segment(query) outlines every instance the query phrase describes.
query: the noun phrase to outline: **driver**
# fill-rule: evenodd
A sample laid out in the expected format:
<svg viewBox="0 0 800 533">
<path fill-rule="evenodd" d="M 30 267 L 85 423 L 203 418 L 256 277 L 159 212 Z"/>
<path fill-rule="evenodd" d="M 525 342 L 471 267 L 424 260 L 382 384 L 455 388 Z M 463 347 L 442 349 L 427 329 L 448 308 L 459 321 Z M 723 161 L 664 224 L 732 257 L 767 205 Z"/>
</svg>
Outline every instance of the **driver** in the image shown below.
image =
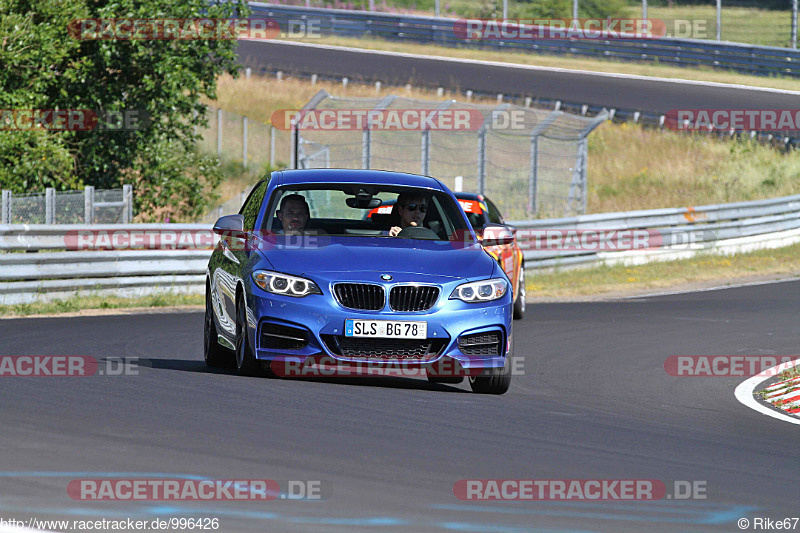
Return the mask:
<svg viewBox="0 0 800 533">
<path fill-rule="evenodd" d="M 393 226 L 389 231 L 389 236 L 396 236 L 404 229 L 408 227 L 421 227 L 425 218 L 427 210 L 427 199 L 421 196 L 406 193 L 402 193 L 398 197 L 396 204 L 396 208 L 400 217 L 400 226 Z"/>
<path fill-rule="evenodd" d="M 290 194 L 285 196 L 281 200 L 280 207 L 276 214 L 281 222 L 283 229 L 280 233 L 288 235 L 303 235 L 310 215 L 309 207 L 304 197 L 299 194 Z"/>
</svg>

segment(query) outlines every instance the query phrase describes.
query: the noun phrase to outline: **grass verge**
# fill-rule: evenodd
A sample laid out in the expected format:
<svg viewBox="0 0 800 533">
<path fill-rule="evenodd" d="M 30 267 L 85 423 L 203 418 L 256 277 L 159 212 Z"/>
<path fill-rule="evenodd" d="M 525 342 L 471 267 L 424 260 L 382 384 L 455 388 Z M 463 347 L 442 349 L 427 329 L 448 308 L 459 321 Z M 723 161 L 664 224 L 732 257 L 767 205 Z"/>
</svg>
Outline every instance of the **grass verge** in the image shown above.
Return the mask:
<svg viewBox="0 0 800 533">
<path fill-rule="evenodd" d="M 583 269 L 535 273 L 527 275 L 527 293 L 529 301 L 565 299 L 578 299 L 588 297 L 617 297 L 640 292 L 652 292 L 698 288 L 710 284 L 717 286 L 730 285 L 757 277 L 767 279 L 800 277 L 800 243 L 788 247 L 731 255 L 720 255 L 702 254 L 690 259 L 666 262 L 656 262 L 638 266 L 601 266 Z"/>
<path fill-rule="evenodd" d="M 104 310 L 138 308 L 152 308 L 175 307 L 204 305 L 204 295 L 176 294 L 157 294 L 149 296 L 136 298 L 90 296 L 77 296 L 67 299 L 48 302 L 41 302 L 0 306 L 0 317 L 9 318 L 19 316 L 42 315 L 72 314 L 87 310 Z"/>
</svg>

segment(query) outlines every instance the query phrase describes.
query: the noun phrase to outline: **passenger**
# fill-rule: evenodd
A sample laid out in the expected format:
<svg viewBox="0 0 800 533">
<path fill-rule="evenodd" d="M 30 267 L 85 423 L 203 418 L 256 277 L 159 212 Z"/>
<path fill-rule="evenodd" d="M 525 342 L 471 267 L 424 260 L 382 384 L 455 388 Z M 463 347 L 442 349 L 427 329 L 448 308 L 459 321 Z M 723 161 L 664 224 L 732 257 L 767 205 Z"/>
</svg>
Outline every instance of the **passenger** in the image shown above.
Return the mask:
<svg viewBox="0 0 800 533">
<path fill-rule="evenodd" d="M 305 198 L 299 194 L 291 194 L 284 196 L 281 200 L 280 207 L 276 214 L 282 225 L 283 229 L 280 233 L 288 235 L 303 235 L 310 216 L 310 210 Z"/>
<path fill-rule="evenodd" d="M 389 236 L 395 236 L 407 227 L 421 227 L 425 218 L 427 210 L 427 198 L 415 194 L 403 193 L 398 196 L 395 208 L 400 217 L 400 226 L 393 226 L 389 231 Z"/>
</svg>

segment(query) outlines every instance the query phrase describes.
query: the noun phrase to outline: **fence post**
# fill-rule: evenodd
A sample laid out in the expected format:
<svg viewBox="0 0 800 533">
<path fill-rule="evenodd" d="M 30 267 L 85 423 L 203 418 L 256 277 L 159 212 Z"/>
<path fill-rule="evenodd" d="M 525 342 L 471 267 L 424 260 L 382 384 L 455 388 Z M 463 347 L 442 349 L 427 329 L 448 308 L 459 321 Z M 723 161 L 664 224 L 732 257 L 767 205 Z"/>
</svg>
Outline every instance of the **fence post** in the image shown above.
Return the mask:
<svg viewBox="0 0 800 533">
<path fill-rule="evenodd" d="M 217 156 L 220 157 L 222 152 L 222 127 L 223 115 L 223 111 L 221 108 L 217 110 Z"/>
<path fill-rule="evenodd" d="M 270 127 L 270 156 L 269 163 L 271 168 L 275 168 L 275 143 L 276 137 L 275 132 L 275 128 L 272 124 Z"/>
<path fill-rule="evenodd" d="M 583 167 L 585 163 L 584 158 L 584 145 L 585 139 L 581 139 L 578 143 L 578 148 L 573 169 L 571 182 L 570 184 L 567 202 L 565 209 L 564 216 L 570 216 L 570 209 L 575 209 L 576 213 L 580 213 L 580 207 L 572 207 L 578 205 L 583 206 L 583 199 L 577 196 L 581 194 L 582 188 L 581 180 L 584 175 Z"/>
<path fill-rule="evenodd" d="M 798 19 L 798 0 L 792 0 L 792 12 L 791 35 L 791 47 L 796 50 L 797 47 L 797 41 Z"/>
<path fill-rule="evenodd" d="M 716 0 L 716 40 L 721 42 L 721 0 Z"/>
<path fill-rule="evenodd" d="M 45 224 L 55 224 L 55 190 L 52 188 L 46 188 L 45 195 Z"/>
<path fill-rule="evenodd" d="M 11 214 L 11 190 L 2 190 L 2 201 L 0 204 L 0 223 L 5 224 L 10 224 Z"/>
<path fill-rule="evenodd" d="M 582 160 L 581 171 L 581 178 L 580 183 L 582 199 L 581 206 L 579 214 L 583 215 L 586 213 L 588 198 L 588 174 L 587 170 L 588 164 L 588 138 L 586 136 L 581 140 L 579 148 Z"/>
<path fill-rule="evenodd" d="M 292 119 L 290 128 L 290 169 L 298 169 L 298 152 L 299 138 L 298 125 L 296 124 L 294 119 Z"/>
<path fill-rule="evenodd" d="M 485 194 L 486 170 L 486 127 L 484 123 L 478 132 L 478 194 Z"/>
<path fill-rule="evenodd" d="M 85 204 L 84 202 L 85 210 L 84 220 L 86 224 L 93 224 L 94 198 L 94 186 L 87 185 L 84 190 Z"/>
<path fill-rule="evenodd" d="M 368 120 L 363 130 L 362 135 L 362 169 L 369 169 L 370 167 L 371 154 L 370 153 L 371 144 L 370 125 Z"/>
<path fill-rule="evenodd" d="M 123 213 L 122 220 L 123 224 L 130 224 L 132 221 L 133 202 L 132 193 L 132 185 L 128 184 L 123 185 Z"/>
<path fill-rule="evenodd" d="M 429 164 L 430 142 L 430 130 L 426 128 L 422 131 L 421 142 L 421 174 L 426 176 L 429 175 Z"/>
<path fill-rule="evenodd" d="M 242 136 L 243 134 L 242 143 L 243 148 L 242 155 L 242 166 L 246 169 L 248 165 L 248 145 L 247 147 L 248 139 L 248 118 L 245 116 L 243 116 L 243 127 Z"/>
<path fill-rule="evenodd" d="M 531 137 L 530 160 L 530 166 L 528 190 L 528 211 L 529 215 L 535 215 L 538 211 L 538 136 L 535 131 Z"/>
</svg>

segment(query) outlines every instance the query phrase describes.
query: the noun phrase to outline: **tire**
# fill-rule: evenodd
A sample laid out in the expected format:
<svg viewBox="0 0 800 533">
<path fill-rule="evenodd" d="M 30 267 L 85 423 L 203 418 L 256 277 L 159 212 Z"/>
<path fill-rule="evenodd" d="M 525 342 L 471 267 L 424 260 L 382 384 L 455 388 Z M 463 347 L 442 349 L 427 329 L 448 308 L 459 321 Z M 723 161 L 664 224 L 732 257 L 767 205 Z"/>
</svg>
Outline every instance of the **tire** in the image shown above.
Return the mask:
<svg viewBox="0 0 800 533">
<path fill-rule="evenodd" d="M 239 374 L 245 376 L 256 376 L 260 375 L 260 364 L 255 358 L 249 343 L 247 332 L 246 307 L 243 297 L 239 297 L 237 301 L 236 312 L 236 366 Z"/>
<path fill-rule="evenodd" d="M 232 367 L 234 362 L 234 354 L 228 349 L 219 344 L 218 339 L 218 334 L 213 314 L 210 292 L 207 286 L 204 325 L 204 359 L 207 366 L 212 367 Z"/>
<path fill-rule="evenodd" d="M 483 394 L 503 395 L 509 388 L 511 380 L 511 365 L 510 361 L 511 355 L 509 352 L 506 356 L 503 368 L 486 369 L 478 376 L 470 376 L 468 381 L 473 392 Z"/>
<path fill-rule="evenodd" d="M 513 307 L 513 319 L 518 320 L 523 318 L 526 308 L 526 302 L 525 273 L 524 264 L 521 265 L 516 298 Z"/>
</svg>

